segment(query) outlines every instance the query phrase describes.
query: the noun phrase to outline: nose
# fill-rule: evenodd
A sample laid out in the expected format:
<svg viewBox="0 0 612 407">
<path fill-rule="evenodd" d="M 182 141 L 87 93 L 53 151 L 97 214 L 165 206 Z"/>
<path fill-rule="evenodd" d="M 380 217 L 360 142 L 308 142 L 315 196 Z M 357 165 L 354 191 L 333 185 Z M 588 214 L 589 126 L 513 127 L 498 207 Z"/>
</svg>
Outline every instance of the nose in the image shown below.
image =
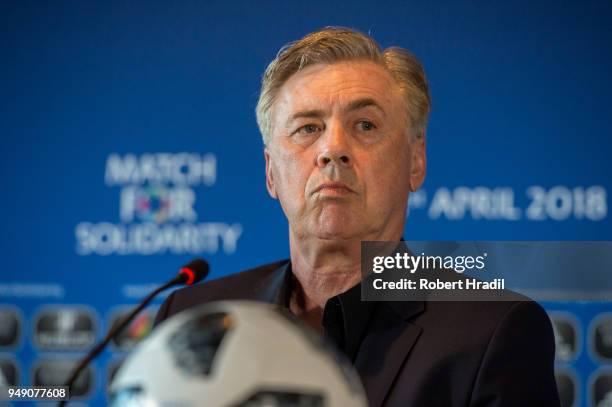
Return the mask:
<svg viewBox="0 0 612 407">
<path fill-rule="evenodd" d="M 321 169 L 328 165 L 333 164 L 345 167 L 352 165 L 352 161 L 350 149 L 350 144 L 349 135 L 340 123 L 328 126 L 327 130 L 319 140 L 320 142 L 320 150 L 317 159 L 317 164 Z"/>
</svg>

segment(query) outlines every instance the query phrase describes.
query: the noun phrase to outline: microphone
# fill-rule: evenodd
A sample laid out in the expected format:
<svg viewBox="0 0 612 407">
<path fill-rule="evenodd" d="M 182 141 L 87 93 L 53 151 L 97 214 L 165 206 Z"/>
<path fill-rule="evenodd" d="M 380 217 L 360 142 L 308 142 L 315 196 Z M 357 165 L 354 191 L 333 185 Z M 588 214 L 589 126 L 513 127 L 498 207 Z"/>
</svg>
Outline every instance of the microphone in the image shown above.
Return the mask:
<svg viewBox="0 0 612 407">
<path fill-rule="evenodd" d="M 209 272 L 209 264 L 205 260 L 201 259 L 194 259 L 180 269 L 179 272 L 175 278 L 176 282 L 175 284 L 179 284 L 192 285 L 206 278 Z M 172 282 L 173 280 L 169 281 Z"/>
<path fill-rule="evenodd" d="M 161 292 L 175 285 L 192 285 L 206 278 L 209 272 L 209 265 L 204 259 L 194 259 L 187 264 L 180 268 L 179 272 L 175 277 L 159 287 L 152 292 L 136 307 L 125 317 L 121 321 L 111 328 L 103 340 L 93 348 L 88 353 L 77 365 L 72 372 L 70 377 L 65 384 L 70 392 L 72 386 L 80 374 L 89 363 L 104 350 L 108 343 L 132 321 L 137 314 L 149 304 L 151 300 Z M 60 407 L 65 406 L 66 400 L 59 402 Z"/>
</svg>

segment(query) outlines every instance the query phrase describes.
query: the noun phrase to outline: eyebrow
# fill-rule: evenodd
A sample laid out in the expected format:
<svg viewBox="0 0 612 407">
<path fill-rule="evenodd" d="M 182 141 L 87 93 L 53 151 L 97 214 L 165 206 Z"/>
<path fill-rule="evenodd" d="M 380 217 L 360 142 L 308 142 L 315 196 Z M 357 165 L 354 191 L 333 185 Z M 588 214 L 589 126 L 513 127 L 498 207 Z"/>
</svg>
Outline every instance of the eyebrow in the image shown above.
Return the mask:
<svg viewBox="0 0 612 407">
<path fill-rule="evenodd" d="M 287 120 L 285 124 L 285 128 L 289 130 L 297 119 L 304 118 L 320 118 L 324 116 L 324 111 L 319 109 L 313 109 L 307 110 L 299 111 L 291 115 Z"/>
<path fill-rule="evenodd" d="M 309 118 L 316 117 L 316 118 L 324 116 L 324 114 L 323 110 L 315 109 L 311 110 L 299 111 L 295 113 L 289 118 L 289 122 L 301 118 Z"/>
</svg>

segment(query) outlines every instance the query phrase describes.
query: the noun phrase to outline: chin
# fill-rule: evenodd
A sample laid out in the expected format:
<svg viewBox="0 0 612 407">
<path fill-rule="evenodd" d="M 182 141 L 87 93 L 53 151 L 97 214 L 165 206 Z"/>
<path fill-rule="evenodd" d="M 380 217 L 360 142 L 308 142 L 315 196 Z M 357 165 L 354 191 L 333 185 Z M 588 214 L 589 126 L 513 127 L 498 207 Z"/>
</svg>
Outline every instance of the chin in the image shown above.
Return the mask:
<svg viewBox="0 0 612 407">
<path fill-rule="evenodd" d="M 358 231 L 353 228 L 349 227 L 345 224 L 338 223 L 337 225 L 320 225 L 313 231 L 312 235 L 316 236 L 320 239 L 325 240 L 348 240 L 358 238 L 362 235 Z"/>
<path fill-rule="evenodd" d="M 306 235 L 315 237 L 324 240 L 347 240 L 358 239 L 363 236 L 366 230 L 363 217 L 353 211 L 344 208 L 326 207 L 323 210 L 313 215 L 304 223 Z"/>
</svg>

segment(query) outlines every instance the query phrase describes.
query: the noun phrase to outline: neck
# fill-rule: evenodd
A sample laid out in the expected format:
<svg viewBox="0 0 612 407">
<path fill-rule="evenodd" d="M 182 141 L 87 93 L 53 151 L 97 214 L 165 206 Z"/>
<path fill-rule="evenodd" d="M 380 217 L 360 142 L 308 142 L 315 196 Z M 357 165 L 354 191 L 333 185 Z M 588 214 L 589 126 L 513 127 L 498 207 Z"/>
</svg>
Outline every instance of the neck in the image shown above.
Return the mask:
<svg viewBox="0 0 612 407">
<path fill-rule="evenodd" d="M 361 279 L 360 270 L 360 241 L 331 241 L 309 242 L 311 244 L 300 244 L 291 236 L 290 243 L 292 269 L 298 287 L 297 291 L 303 294 L 306 308 L 318 307 L 323 308 L 328 299 L 345 291 L 358 283 Z"/>
<path fill-rule="evenodd" d="M 328 299 L 345 291 L 357 284 L 360 280 L 360 241 L 326 241 L 319 245 L 305 244 L 296 240 L 290 232 L 290 247 L 294 284 L 289 304 L 291 312 L 314 329 L 321 332 L 323 311 Z"/>
<path fill-rule="evenodd" d="M 294 286 L 290 300 L 290 308 L 293 313 L 308 324 L 320 330 L 323 311 L 327 300 L 346 291 L 361 281 L 361 240 L 398 240 L 401 236 L 401 230 L 388 234 L 377 236 L 337 240 L 299 237 L 290 229 L 290 248 Z"/>
</svg>

